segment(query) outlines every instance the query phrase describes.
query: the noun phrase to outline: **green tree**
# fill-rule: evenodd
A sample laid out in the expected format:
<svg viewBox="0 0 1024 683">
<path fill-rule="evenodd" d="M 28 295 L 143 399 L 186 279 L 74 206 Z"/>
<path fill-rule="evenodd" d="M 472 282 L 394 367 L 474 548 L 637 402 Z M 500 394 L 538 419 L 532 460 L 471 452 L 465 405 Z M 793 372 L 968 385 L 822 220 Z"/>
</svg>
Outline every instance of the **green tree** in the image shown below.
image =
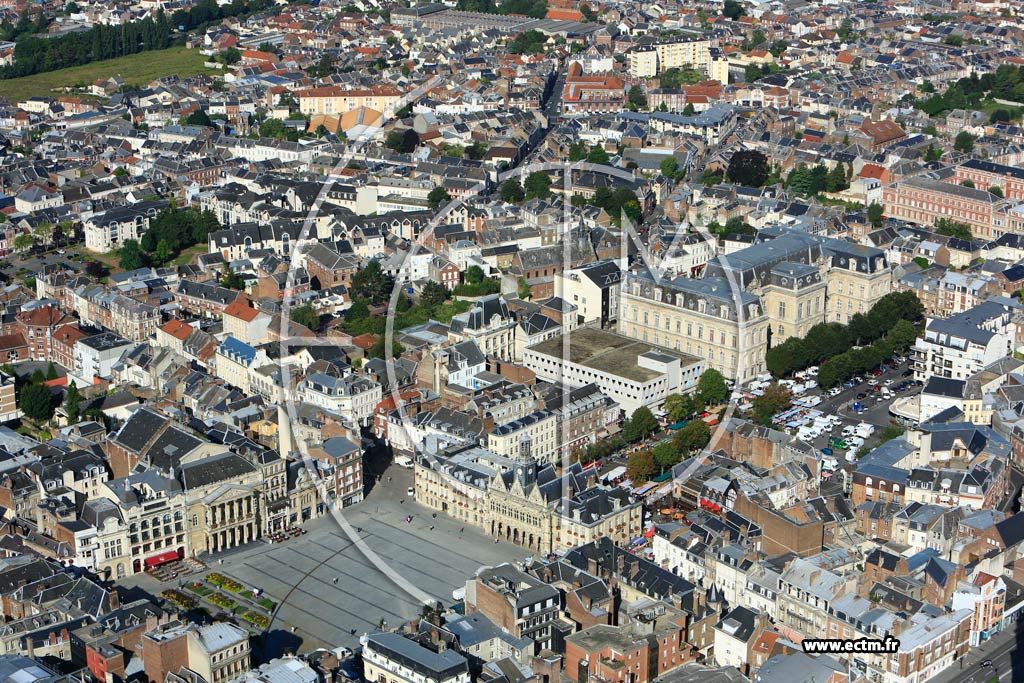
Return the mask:
<svg viewBox="0 0 1024 683">
<path fill-rule="evenodd" d="M 165 264 L 170 260 L 172 253 L 169 243 L 166 239 L 161 239 L 158 243 L 154 254 L 156 261 L 161 264 Z"/>
<path fill-rule="evenodd" d="M 280 119 L 272 118 L 263 122 L 259 128 L 259 135 L 263 138 L 268 138 L 282 140 L 287 137 L 287 132 L 284 124 Z"/>
<path fill-rule="evenodd" d="M 320 324 L 320 317 L 310 303 L 297 307 L 291 311 L 291 320 L 298 324 L 308 328 L 314 331 L 318 331 Z"/>
<path fill-rule="evenodd" d="M 325 52 L 320 58 L 315 66 L 307 69 L 307 73 L 310 77 L 315 79 L 320 78 L 325 78 L 331 75 L 334 70 L 332 54 Z"/>
<path fill-rule="evenodd" d="M 50 381 L 58 379 L 59 376 L 53 363 L 49 362 L 47 366 L 46 376 L 46 380 Z"/>
<path fill-rule="evenodd" d="M 954 142 L 954 148 L 962 153 L 969 154 L 973 151 L 974 147 L 975 137 L 966 131 L 962 131 L 956 135 Z"/>
<path fill-rule="evenodd" d="M 246 285 L 245 279 L 239 274 L 233 271 L 229 264 L 225 263 L 223 268 L 222 275 L 220 282 L 221 286 L 230 289 L 240 291 L 245 289 Z"/>
<path fill-rule="evenodd" d="M 386 338 L 382 335 L 377 338 L 374 344 L 367 353 L 370 358 L 378 358 L 382 359 L 389 358 L 397 358 L 404 350 L 403 346 L 396 340 L 393 340 L 391 345 L 390 354 L 387 354 Z"/>
<path fill-rule="evenodd" d="M 743 219 L 737 216 L 729 218 L 723 230 L 724 234 L 752 235 L 756 235 L 757 231 L 746 223 Z"/>
<path fill-rule="evenodd" d="M 82 397 L 76 385 L 72 380 L 68 385 L 65 395 L 65 400 L 64 404 L 69 424 L 74 424 L 78 422 L 80 417 L 80 405 Z"/>
<path fill-rule="evenodd" d="M 500 198 L 506 203 L 513 204 L 522 201 L 525 197 L 525 192 L 522 186 L 517 180 L 510 178 L 503 182 L 500 188 Z"/>
<path fill-rule="evenodd" d="M 732 155 L 727 170 L 727 177 L 734 183 L 751 187 L 762 187 L 768 179 L 770 171 L 767 158 L 763 153 L 755 150 L 739 150 Z"/>
<path fill-rule="evenodd" d="M 736 0 L 724 0 L 722 11 L 722 15 L 734 21 L 747 14 L 742 5 Z"/>
<path fill-rule="evenodd" d="M 1008 109 L 996 109 L 991 112 L 990 117 L 990 123 L 994 124 L 997 123 L 1006 123 L 1011 121 L 1013 117 Z"/>
<path fill-rule="evenodd" d="M 350 289 L 354 296 L 368 300 L 373 305 L 379 305 L 385 302 L 391 294 L 393 283 L 391 278 L 385 275 L 378 260 L 370 260 L 364 268 L 354 274 L 351 279 Z"/>
<path fill-rule="evenodd" d="M 211 127 L 213 124 L 206 112 L 201 109 L 198 109 L 191 113 L 185 118 L 184 123 L 191 126 L 200 126 Z"/>
<path fill-rule="evenodd" d="M 419 136 L 414 129 L 409 128 L 402 131 L 393 131 L 388 134 L 385 141 L 385 145 L 397 153 L 404 154 L 413 153 L 419 144 Z"/>
<path fill-rule="evenodd" d="M 668 156 L 661 161 L 660 166 L 660 170 L 662 175 L 668 178 L 673 177 L 678 167 L 678 164 L 673 156 Z"/>
<path fill-rule="evenodd" d="M 988 192 L 993 195 L 999 198 L 1004 198 L 1004 194 L 1002 188 L 997 185 L 993 185 L 988 188 Z"/>
<path fill-rule="evenodd" d="M 470 284 L 474 285 L 478 285 L 483 282 L 485 278 L 485 274 L 481 268 L 475 264 L 467 268 L 465 272 L 465 281 Z"/>
<path fill-rule="evenodd" d="M 709 368 L 699 378 L 696 391 L 699 400 L 706 405 L 717 405 L 725 402 L 729 395 L 729 389 L 724 377 L 719 371 Z"/>
<path fill-rule="evenodd" d="M 923 269 L 926 269 L 930 267 L 930 262 L 925 257 L 921 256 L 916 256 L 911 260 Z"/>
<path fill-rule="evenodd" d="M 643 89 L 640 85 L 634 85 L 630 87 L 627 96 L 627 102 L 638 109 L 643 109 L 647 107 L 648 101 Z"/>
<path fill-rule="evenodd" d="M 13 242 L 14 251 L 26 251 L 36 244 L 36 240 L 32 235 L 25 233 L 20 233 L 14 237 Z"/>
<path fill-rule="evenodd" d="M 622 431 L 623 437 L 626 441 L 635 442 L 640 440 L 655 432 L 658 428 L 658 421 L 647 406 L 641 406 L 635 410 L 630 418 L 624 423 Z"/>
<path fill-rule="evenodd" d="M 973 236 L 970 225 L 966 223 L 954 221 L 944 217 L 940 217 L 935 221 L 936 233 L 941 235 L 948 236 L 963 240 L 969 241 L 973 240 Z"/>
<path fill-rule="evenodd" d="M 672 394 L 666 398 L 665 405 L 665 409 L 668 414 L 669 421 L 673 424 L 689 418 L 696 412 L 697 408 L 694 398 L 692 395 Z"/>
<path fill-rule="evenodd" d="M 230 46 L 216 55 L 216 60 L 226 65 L 235 65 L 241 58 L 241 52 L 237 47 Z"/>
<path fill-rule="evenodd" d="M 517 294 L 519 298 L 525 301 L 532 298 L 532 291 L 528 283 L 524 277 L 520 277 L 518 281 L 518 289 Z"/>
<path fill-rule="evenodd" d="M 119 266 L 124 270 L 129 271 L 144 267 L 145 265 L 145 255 L 138 241 L 133 239 L 129 239 L 124 241 L 118 253 L 119 257 Z"/>
<path fill-rule="evenodd" d="M 853 27 L 852 20 L 848 17 L 843 19 L 837 32 L 839 38 L 844 42 L 848 42 L 857 36 L 853 31 Z"/>
<path fill-rule="evenodd" d="M 879 444 L 899 438 L 905 433 L 905 428 L 897 424 L 890 423 L 882 428 L 879 432 Z"/>
<path fill-rule="evenodd" d="M 576 141 L 570 146 L 569 155 L 569 161 L 574 163 L 586 159 L 588 154 L 588 149 L 586 144 L 581 141 Z"/>
<path fill-rule="evenodd" d="M 773 381 L 763 392 L 761 396 L 754 397 L 751 402 L 751 417 L 753 421 L 764 426 L 772 426 L 772 419 L 775 414 L 791 406 L 791 392 L 784 386 Z"/>
<path fill-rule="evenodd" d="M 356 299 L 351 302 L 349 307 L 344 312 L 344 316 L 346 323 L 350 323 L 368 318 L 370 314 L 369 307 L 364 299 Z"/>
<path fill-rule="evenodd" d="M 429 279 L 423 286 L 420 297 L 420 304 L 431 311 L 438 306 L 442 305 L 449 297 L 449 293 L 447 289 L 439 283 Z"/>
<path fill-rule="evenodd" d="M 52 417 L 54 410 L 53 395 L 50 388 L 43 384 L 28 384 L 22 388 L 19 402 L 19 406 L 27 417 L 37 422 L 43 422 L 48 420 Z"/>
<path fill-rule="evenodd" d="M 434 210 L 438 209 L 442 205 L 452 200 L 451 196 L 443 186 L 436 186 L 430 192 L 427 198 L 429 207 Z"/>
<path fill-rule="evenodd" d="M 973 181 L 969 179 L 967 179 L 961 182 L 961 186 L 966 187 L 971 189 L 975 189 L 975 185 Z"/>
<path fill-rule="evenodd" d="M 673 441 L 663 441 L 655 446 L 652 451 L 653 458 L 658 470 L 663 471 L 677 464 L 680 460 L 680 452 Z"/>
<path fill-rule="evenodd" d="M 627 461 L 627 469 L 626 476 L 637 486 L 641 485 L 649 480 L 657 470 L 653 454 L 648 450 L 641 450 L 630 455 Z"/>
<path fill-rule="evenodd" d="M 677 431 L 673 438 L 673 442 L 680 453 L 687 455 L 704 448 L 710 442 L 711 434 L 710 428 L 704 420 L 700 419 L 692 419 L 683 428 Z"/>
<path fill-rule="evenodd" d="M 524 185 L 527 199 L 535 199 L 533 198 L 546 199 L 552 195 L 550 189 L 551 184 L 551 180 L 547 173 L 536 171 L 527 176 Z"/>
<path fill-rule="evenodd" d="M 610 161 L 610 157 L 602 145 L 593 145 L 589 150 L 587 161 L 593 164 L 607 165 Z"/>
<path fill-rule="evenodd" d="M 872 202 L 868 207 L 867 212 L 867 216 L 870 223 L 873 227 L 878 228 L 882 226 L 883 218 L 883 212 L 884 210 L 882 205 L 876 202 Z"/>
<path fill-rule="evenodd" d="M 695 109 L 692 102 L 687 102 L 683 110 L 682 114 L 685 116 L 693 116 L 696 114 Z"/>
<path fill-rule="evenodd" d="M 506 44 L 506 49 L 509 53 L 516 54 L 526 54 L 535 55 L 543 52 L 548 39 L 542 32 L 535 30 L 529 30 L 516 36 Z"/>
</svg>

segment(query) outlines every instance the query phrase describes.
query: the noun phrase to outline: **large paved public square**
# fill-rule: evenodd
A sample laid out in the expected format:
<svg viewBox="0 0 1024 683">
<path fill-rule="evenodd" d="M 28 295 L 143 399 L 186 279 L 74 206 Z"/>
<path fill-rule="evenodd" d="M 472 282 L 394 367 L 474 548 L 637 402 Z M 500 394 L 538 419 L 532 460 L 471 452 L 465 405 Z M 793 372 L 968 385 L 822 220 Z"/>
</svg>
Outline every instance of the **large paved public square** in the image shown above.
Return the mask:
<svg viewBox="0 0 1024 683">
<path fill-rule="evenodd" d="M 211 569 L 234 577 L 247 585 L 262 588 L 279 606 L 268 629 L 274 638 L 288 641 L 306 651 L 319 647 L 355 646 L 362 634 L 377 627 L 382 618 L 392 626 L 419 615 L 423 605 L 389 578 L 367 558 L 331 516 L 304 524 L 309 533 L 278 544 L 257 544 L 209 559 Z M 385 476 L 364 501 L 343 511 L 345 516 L 373 552 L 411 584 L 449 605 L 454 591 L 481 567 L 525 557 L 529 551 L 506 543 L 497 544 L 476 527 L 464 527 L 439 513 L 435 519 L 429 510 L 414 503 L 406 492 L 412 481 L 411 471 L 390 467 L 391 482 Z M 161 588 L 149 577 L 136 579 L 139 585 L 158 592 Z M 404 520 L 410 513 L 414 518 L 409 524 Z"/>
</svg>

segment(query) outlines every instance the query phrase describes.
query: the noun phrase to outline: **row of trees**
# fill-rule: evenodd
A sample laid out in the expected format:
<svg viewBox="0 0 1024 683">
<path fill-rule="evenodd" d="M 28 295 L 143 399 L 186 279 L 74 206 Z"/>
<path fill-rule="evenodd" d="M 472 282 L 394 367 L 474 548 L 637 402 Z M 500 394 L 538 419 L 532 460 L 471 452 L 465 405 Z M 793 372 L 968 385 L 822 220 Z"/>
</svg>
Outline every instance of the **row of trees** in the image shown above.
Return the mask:
<svg viewBox="0 0 1024 683">
<path fill-rule="evenodd" d="M 1024 103 L 1024 66 L 1016 66 L 1005 64 L 997 68 L 996 71 L 979 76 L 975 73 L 968 77 L 962 78 L 950 85 L 943 94 L 935 94 L 928 98 L 917 102 L 915 106 L 932 117 L 953 109 L 976 109 L 978 104 L 987 96 L 997 99 Z"/>
<path fill-rule="evenodd" d="M 125 240 L 119 251 L 119 266 L 126 270 L 133 270 L 151 264 L 165 264 L 187 249 L 199 244 L 205 244 L 210 234 L 220 229 L 221 225 L 215 214 L 209 211 L 201 211 L 191 208 L 178 209 L 173 206 L 162 211 L 151 220 L 149 229 L 142 235 L 141 241 Z"/>
<path fill-rule="evenodd" d="M 651 449 L 636 452 L 627 459 L 627 477 L 636 482 L 645 481 L 657 472 L 662 472 L 709 444 L 711 435 L 710 427 L 702 420 L 694 417 L 708 406 L 721 404 L 728 398 L 729 390 L 724 378 L 717 370 L 709 369 L 701 377 L 695 392 L 689 395 L 673 395 L 666 398 L 665 407 L 670 423 L 690 419 L 687 424 L 676 432 L 671 440 L 662 441 Z M 624 421 L 620 435 L 586 446 L 575 454 L 578 460 L 585 463 L 605 458 L 628 445 L 638 442 L 659 431 L 659 423 L 649 408 L 642 406 Z"/>
<path fill-rule="evenodd" d="M 865 373 L 878 367 L 887 359 L 906 350 L 916 341 L 917 330 L 911 321 L 900 319 L 894 324 L 883 337 L 866 346 L 849 350 L 834 356 L 819 368 L 817 381 L 822 388 L 830 388 L 843 382 L 855 375 Z"/>
<path fill-rule="evenodd" d="M 852 316 L 848 324 L 832 323 L 820 323 L 811 328 L 805 338 L 792 337 L 770 349 L 766 355 L 766 366 L 775 377 L 783 377 L 844 353 L 852 347 L 870 343 L 882 338 L 900 321 L 905 321 L 913 325 L 923 320 L 924 308 L 914 292 L 894 292 L 884 296 L 865 314 L 858 313 Z"/>
<path fill-rule="evenodd" d="M 692 418 L 696 414 L 703 412 L 706 407 L 719 405 L 725 402 L 729 395 L 729 390 L 725 380 L 721 373 L 713 369 L 706 369 L 699 379 L 696 391 L 692 394 L 675 394 L 666 398 L 665 407 L 670 423 L 675 423 Z"/>
<path fill-rule="evenodd" d="M 14 63 L 0 70 L 0 78 L 12 78 L 87 64 L 95 61 L 166 48 L 171 44 L 171 29 L 165 16 L 161 10 L 155 20 L 148 17 L 142 21 L 125 23 L 119 26 L 97 25 L 87 31 L 46 38 L 39 38 L 32 35 L 22 35 L 17 39 Z"/>
<path fill-rule="evenodd" d="M 456 8 L 460 10 L 509 15 L 523 15 L 535 18 L 544 18 L 548 10 L 547 0 L 504 0 L 500 5 L 496 5 L 494 0 L 458 0 Z"/>
<path fill-rule="evenodd" d="M 938 217 L 935 222 L 936 233 L 942 235 L 968 241 L 974 240 L 970 224 L 949 219 L 945 217 Z"/>
<path fill-rule="evenodd" d="M 831 171 L 824 164 L 819 164 L 812 167 L 802 164 L 790 171 L 786 178 L 785 184 L 787 188 L 803 196 L 810 196 L 825 192 L 837 192 L 849 188 L 849 179 L 852 174 L 852 168 L 847 168 L 838 162 Z"/>
<path fill-rule="evenodd" d="M 684 427 L 676 432 L 671 439 L 661 441 L 651 449 L 638 451 L 630 455 L 627 461 L 627 477 L 636 484 L 641 484 L 657 474 L 665 471 L 704 448 L 710 442 L 711 436 L 710 426 L 702 420 L 698 419 L 690 422 Z"/>
<path fill-rule="evenodd" d="M 506 47 L 507 51 L 512 54 L 527 54 L 534 55 L 543 52 L 548 39 L 547 36 L 539 31 L 532 29 L 519 34 L 507 42 Z"/>
<path fill-rule="evenodd" d="M 52 417 L 55 409 L 59 402 L 52 389 L 46 382 L 58 379 L 58 374 L 55 367 L 51 361 L 45 372 L 39 367 L 25 379 L 19 378 L 13 367 L 7 364 L 3 368 L 4 372 L 15 377 L 19 395 L 18 400 L 18 405 L 26 417 L 37 422 L 46 422 Z M 68 403 L 68 413 L 72 423 L 77 422 L 79 415 L 79 405 L 81 397 L 76 388 L 71 382 L 67 391 Z"/>
</svg>

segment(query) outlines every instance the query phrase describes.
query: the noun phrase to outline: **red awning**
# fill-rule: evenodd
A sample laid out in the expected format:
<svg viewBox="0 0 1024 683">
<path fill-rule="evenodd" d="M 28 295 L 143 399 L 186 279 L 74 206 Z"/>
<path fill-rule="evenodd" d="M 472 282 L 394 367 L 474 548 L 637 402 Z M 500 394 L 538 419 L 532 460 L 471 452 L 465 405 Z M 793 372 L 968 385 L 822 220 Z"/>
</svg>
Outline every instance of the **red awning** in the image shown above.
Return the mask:
<svg viewBox="0 0 1024 683">
<path fill-rule="evenodd" d="M 145 559 L 145 567 L 150 568 L 180 559 L 177 551 L 169 550 L 152 556 Z"/>
</svg>

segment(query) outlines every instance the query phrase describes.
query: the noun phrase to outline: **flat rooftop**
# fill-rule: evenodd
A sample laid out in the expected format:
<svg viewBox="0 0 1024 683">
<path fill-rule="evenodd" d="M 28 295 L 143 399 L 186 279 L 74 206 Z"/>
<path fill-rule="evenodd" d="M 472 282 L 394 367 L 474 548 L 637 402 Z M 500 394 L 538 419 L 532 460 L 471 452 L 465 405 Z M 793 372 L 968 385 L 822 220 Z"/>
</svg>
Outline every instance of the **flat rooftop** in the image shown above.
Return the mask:
<svg viewBox="0 0 1024 683">
<path fill-rule="evenodd" d="M 600 372 L 617 376 L 635 382 L 649 382 L 662 374 L 638 365 L 638 358 L 646 354 L 664 362 L 674 359 L 679 359 L 683 367 L 699 362 L 698 358 L 656 346 L 614 333 L 596 329 L 585 328 L 573 331 L 566 337 L 560 336 L 530 347 L 530 351 L 554 358 L 563 359 L 563 343 L 567 341 L 568 362 Z"/>
</svg>

